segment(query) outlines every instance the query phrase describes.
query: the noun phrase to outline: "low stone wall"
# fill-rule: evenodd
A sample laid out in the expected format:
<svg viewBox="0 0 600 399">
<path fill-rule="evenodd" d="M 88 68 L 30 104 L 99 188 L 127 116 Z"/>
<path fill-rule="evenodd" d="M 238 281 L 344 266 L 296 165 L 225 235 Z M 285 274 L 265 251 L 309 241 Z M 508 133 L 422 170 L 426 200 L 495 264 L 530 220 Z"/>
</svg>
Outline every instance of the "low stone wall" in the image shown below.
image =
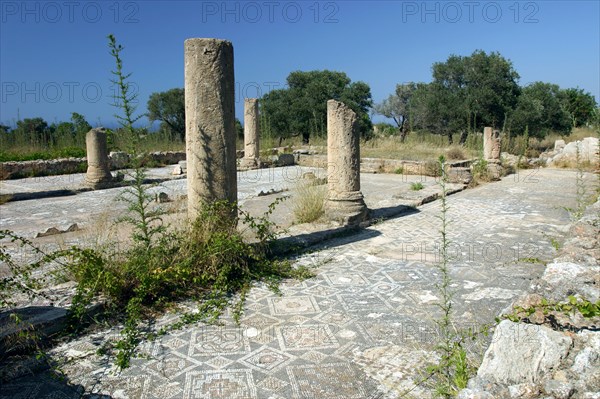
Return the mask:
<svg viewBox="0 0 600 399">
<path fill-rule="evenodd" d="M 28 177 L 54 175 L 78 173 L 86 172 L 87 166 L 87 162 L 86 158 L 65 158 L 67 159 L 43 160 L 37 160 L 17 162 L 4 162 L 0 163 L 0 180 L 16 179 Z"/>
<path fill-rule="evenodd" d="M 37 160 L 17 162 L 4 162 L 0 163 L 0 180 L 16 179 L 27 177 L 57 175 L 77 173 L 82 173 L 86 171 L 87 167 L 87 158 L 64 158 L 66 159 L 44 160 Z M 149 162 L 154 164 L 167 165 L 176 164 L 186 158 L 186 153 L 182 151 L 179 152 L 169 151 L 167 152 L 154 152 L 144 155 Z M 130 156 L 123 152 L 112 152 L 109 157 L 109 163 L 112 170 L 123 169 L 129 165 Z"/>
<path fill-rule="evenodd" d="M 181 161 L 186 159 L 186 151 L 169 151 L 167 152 L 154 152 L 147 154 L 150 159 L 155 162 L 162 165 L 172 165 L 176 164 Z"/>
<path fill-rule="evenodd" d="M 394 173 L 412 175 L 416 175 L 435 176 L 437 169 L 437 162 L 433 161 L 415 161 L 388 159 L 372 158 L 361 158 L 360 163 L 360 169 L 361 173 Z M 308 155 L 295 153 L 297 164 L 302 166 L 327 168 L 327 155 Z M 473 160 L 447 162 L 451 168 L 462 168 L 470 166 Z"/>
</svg>

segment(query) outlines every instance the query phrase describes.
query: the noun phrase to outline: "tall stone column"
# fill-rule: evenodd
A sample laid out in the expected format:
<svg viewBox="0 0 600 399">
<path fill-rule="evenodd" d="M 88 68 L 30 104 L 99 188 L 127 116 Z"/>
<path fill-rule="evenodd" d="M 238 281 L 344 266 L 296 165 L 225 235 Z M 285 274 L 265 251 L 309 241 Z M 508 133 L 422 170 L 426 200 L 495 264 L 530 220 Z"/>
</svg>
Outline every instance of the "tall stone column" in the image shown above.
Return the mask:
<svg viewBox="0 0 600 399">
<path fill-rule="evenodd" d="M 236 151 L 235 147 L 236 135 L 235 131 L 234 64 L 233 46 L 231 42 L 217 39 L 195 38 L 185 40 L 185 96 L 187 173 L 188 195 L 188 215 L 192 220 L 196 218 L 203 204 L 219 200 L 225 200 L 232 203 L 237 201 Z"/>
<path fill-rule="evenodd" d="M 327 113 L 328 189 L 328 197 L 325 205 L 327 218 L 349 225 L 358 224 L 366 219 L 368 210 L 364 202 L 363 196 L 360 190 L 360 159 L 358 122 L 356 114 L 351 109 L 341 102 L 330 99 L 327 103 Z"/>
<path fill-rule="evenodd" d="M 259 141 L 260 131 L 259 116 L 258 99 L 252 98 L 246 98 L 244 101 L 244 156 L 241 161 L 241 167 L 248 169 L 257 168 L 260 166 Z"/>
<path fill-rule="evenodd" d="M 101 127 L 92 129 L 86 134 L 87 170 L 85 178 L 85 183 L 95 189 L 99 188 L 103 188 L 111 184 L 112 178 L 109 164 L 107 142 L 107 135 L 105 129 Z"/>
</svg>

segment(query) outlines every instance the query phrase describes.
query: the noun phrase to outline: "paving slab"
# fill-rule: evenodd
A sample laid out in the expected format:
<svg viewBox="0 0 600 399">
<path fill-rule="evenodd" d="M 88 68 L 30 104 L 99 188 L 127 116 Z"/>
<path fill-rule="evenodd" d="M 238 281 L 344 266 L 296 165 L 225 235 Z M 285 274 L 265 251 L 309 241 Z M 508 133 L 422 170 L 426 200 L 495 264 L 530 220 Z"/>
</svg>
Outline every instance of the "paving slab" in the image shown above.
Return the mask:
<svg viewBox="0 0 600 399">
<path fill-rule="evenodd" d="M 325 241 L 312 252 L 298 257 L 297 262 L 314 267 L 318 275 L 303 282 L 291 281 L 282 284 L 280 297 L 261 285 L 253 288 L 249 294 L 239 327 L 227 313 L 221 326 L 194 325 L 142 344 L 141 349 L 146 358 L 134 359 L 131 367 L 119 374 L 109 367 L 110 359 L 96 352 L 100 342 L 116 330 L 108 330 L 64 344 L 52 350 L 52 356 L 65 362 L 66 381 L 48 380 L 47 374 L 39 373 L 10 381 L 0 387 L 0 398 L 78 398 L 82 396 L 105 398 L 264 398 L 276 399 L 397 398 L 409 391 L 408 397 L 429 398 L 432 392 L 425 386 L 413 387 L 424 375 L 424 367 L 437 358 L 434 349 L 438 336 L 434 321 L 439 315 L 437 283 L 441 277 L 436 265 L 440 233 L 440 205 L 437 201 L 422 205 L 410 214 L 378 223 L 353 234 Z M 460 192 L 448 198 L 452 260 L 449 265 L 455 293 L 453 300 L 456 327 L 477 329 L 493 320 L 498 313 L 528 289 L 531 280 L 541 275 L 545 265 L 532 260 L 550 260 L 555 254 L 551 239 L 562 240 L 570 224 L 569 214 L 563 207 L 575 207 L 576 173 L 571 171 L 542 169 L 527 175 L 511 175 L 497 182 Z M 36 223 L 48 218 L 59 221 L 74 217 L 70 212 L 61 213 L 60 203 L 46 204 L 48 215 L 34 217 L 24 211 L 27 200 L 2 205 L 2 228 L 13 226 L 24 231 L 28 223 Z M 393 207 L 394 190 L 402 197 L 402 176 L 363 175 L 363 191 L 367 199 L 379 190 L 381 201 L 390 201 L 386 206 Z M 68 207 L 89 206 L 88 211 L 114 197 L 100 191 L 75 195 L 88 201 L 90 205 L 71 203 Z M 468 348 L 471 355 L 480 356 L 485 348 L 486 342 L 477 342 Z M 258 182 L 241 188 L 250 194 L 265 187 Z M 19 210 L 26 223 L 10 215 Z M 283 184 L 269 183 L 271 187 L 284 188 Z"/>
</svg>

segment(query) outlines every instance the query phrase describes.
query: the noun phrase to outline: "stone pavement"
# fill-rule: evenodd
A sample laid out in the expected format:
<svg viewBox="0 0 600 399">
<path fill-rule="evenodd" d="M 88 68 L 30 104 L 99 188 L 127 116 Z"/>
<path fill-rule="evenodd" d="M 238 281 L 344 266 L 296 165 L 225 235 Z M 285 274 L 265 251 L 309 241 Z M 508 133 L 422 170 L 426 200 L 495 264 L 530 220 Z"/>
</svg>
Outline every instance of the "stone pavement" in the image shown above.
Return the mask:
<svg viewBox="0 0 600 399">
<path fill-rule="evenodd" d="M 97 229 L 97 224 L 105 219 L 111 220 L 121 215 L 126 208 L 126 203 L 114 200 L 125 188 L 78 192 L 83 187 L 85 174 L 73 174 L 0 181 L 0 195 L 27 196 L 50 196 L 41 200 L 13 201 L 0 205 L 0 229 L 8 229 L 32 239 L 37 233 L 53 226 L 63 231 L 72 224 L 77 222 L 79 228 Z M 302 176 L 310 171 L 318 178 L 326 177 L 326 170 L 318 168 L 299 166 L 282 167 L 243 171 L 238 172 L 238 201 L 243 209 L 248 209 L 252 214 L 261 215 L 278 196 L 287 196 L 292 197 L 278 206 L 273 216 L 277 224 L 284 228 L 289 227 L 294 220 L 290 216 L 294 205 L 295 187 L 303 181 Z M 439 192 L 436 179 L 427 176 L 409 175 L 363 174 L 361 180 L 367 205 L 376 211 L 375 217 L 394 215 L 402 206 L 417 204 L 425 198 Z M 178 199 L 188 191 L 186 178 L 170 176 L 173 166 L 148 169 L 147 177 L 161 182 L 159 186 L 149 189 L 150 193 L 164 192 L 172 199 Z M 418 191 L 410 191 L 410 184 L 414 182 L 421 182 L 425 189 Z M 450 188 L 460 190 L 464 186 L 454 183 Z M 164 204 L 170 206 L 180 204 Z"/>
<path fill-rule="evenodd" d="M 278 296 L 262 286 L 255 287 L 248 296 L 240 326 L 236 326 L 229 315 L 225 315 L 222 326 L 194 325 L 142 345 L 141 350 L 148 358 L 134 359 L 132 367 L 117 375 L 108 365 L 109 359 L 96 353 L 98 346 L 111 330 L 66 343 L 52 350 L 52 355 L 66 362 L 64 368 L 68 381 L 53 380 L 44 374 L 23 377 L 0 386 L 0 398 L 148 398 L 269 398 L 338 399 L 394 398 L 410 390 L 408 397 L 428 398 L 431 392 L 425 387 L 413 387 L 424 376 L 424 365 L 435 360 L 436 331 L 433 320 L 438 316 L 436 284 L 440 276 L 435 266 L 436 245 L 439 241 L 439 205 L 438 201 L 421 206 L 411 214 L 376 224 L 355 234 L 329 240 L 310 253 L 298 257 L 297 262 L 316 267 L 317 276 L 304 282 L 290 281 L 281 286 L 282 295 Z M 544 267 L 539 261 L 552 259 L 555 252 L 550 239 L 562 241 L 570 222 L 566 207 L 575 205 L 575 172 L 543 169 L 506 177 L 501 181 L 461 192 L 448 198 L 452 260 L 450 266 L 453 281 L 455 321 L 458 327 L 480 329 L 482 324 L 493 322 L 495 316 L 528 288 L 530 280 L 540 275 Z M 482 340 L 469 348 L 475 357 L 481 356 L 487 343 Z M 168 315 L 158 324 L 170 322 Z"/>
</svg>

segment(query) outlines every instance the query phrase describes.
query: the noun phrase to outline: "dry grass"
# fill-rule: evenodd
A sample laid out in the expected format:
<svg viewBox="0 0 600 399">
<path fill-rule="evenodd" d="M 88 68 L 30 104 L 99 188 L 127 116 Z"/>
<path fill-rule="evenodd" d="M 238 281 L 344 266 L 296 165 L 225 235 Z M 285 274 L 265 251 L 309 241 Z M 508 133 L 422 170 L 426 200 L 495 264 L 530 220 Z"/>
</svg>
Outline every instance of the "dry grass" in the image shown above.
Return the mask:
<svg viewBox="0 0 600 399">
<path fill-rule="evenodd" d="M 315 185 L 315 182 L 311 181 L 300 181 L 296 187 L 293 210 L 296 223 L 308 223 L 313 222 L 322 217 L 325 211 L 324 207 L 327 191 L 326 185 Z"/>
<path fill-rule="evenodd" d="M 434 161 L 438 159 L 441 154 L 446 154 L 449 159 L 461 159 L 476 158 L 479 154 L 479 150 L 463 146 L 454 145 L 449 148 L 446 137 L 437 135 L 411 133 L 403 144 L 398 137 L 394 136 L 386 137 L 379 137 L 361 142 L 361 157 L 366 158 L 376 158 L 395 159 L 419 161 Z M 458 141 L 458 136 L 454 139 Z"/>
<path fill-rule="evenodd" d="M 462 147 L 454 145 L 446 150 L 446 158 L 449 160 L 463 160 L 467 158 L 465 154 L 465 150 Z"/>
</svg>

